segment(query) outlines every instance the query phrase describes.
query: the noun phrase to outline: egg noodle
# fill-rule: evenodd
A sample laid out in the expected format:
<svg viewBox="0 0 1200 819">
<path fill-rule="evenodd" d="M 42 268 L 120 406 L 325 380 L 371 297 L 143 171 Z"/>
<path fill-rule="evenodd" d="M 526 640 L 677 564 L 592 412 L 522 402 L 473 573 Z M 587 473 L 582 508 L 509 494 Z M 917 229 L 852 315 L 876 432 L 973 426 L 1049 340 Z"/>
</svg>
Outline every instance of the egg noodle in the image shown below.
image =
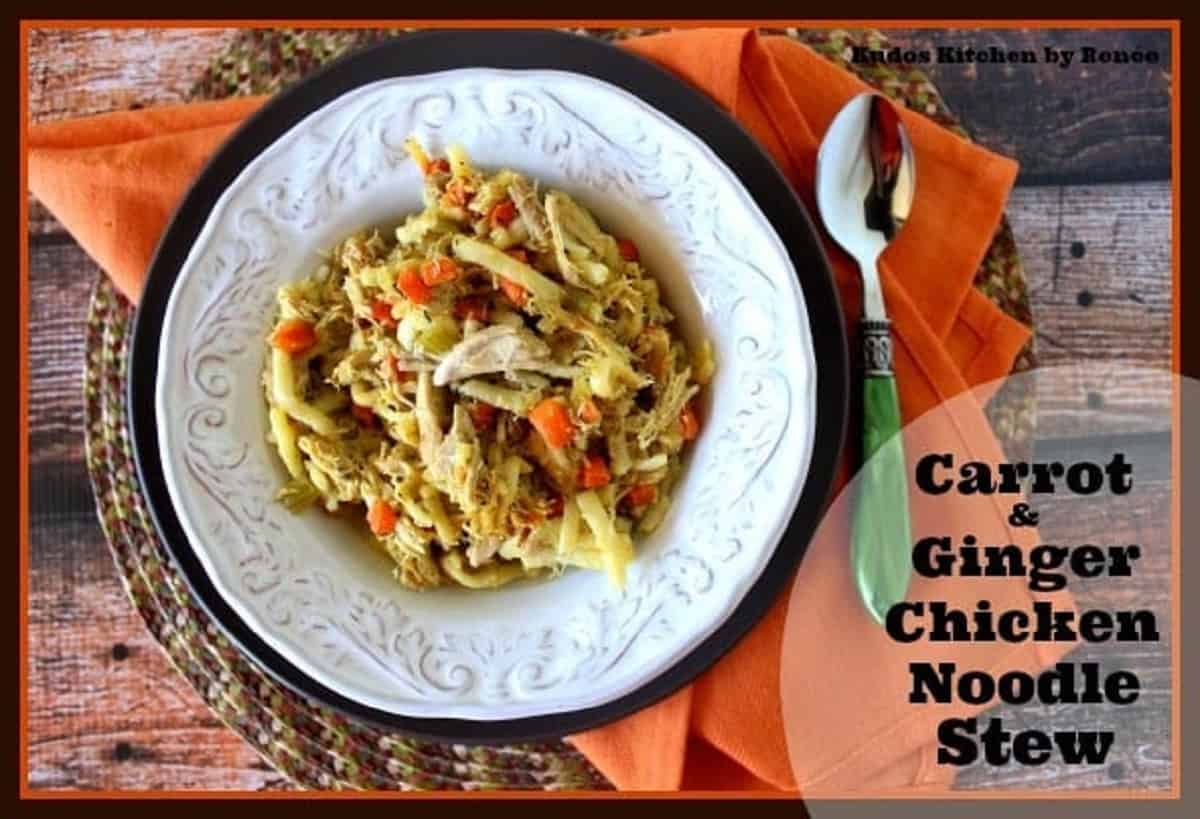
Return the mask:
<svg viewBox="0 0 1200 819">
<path fill-rule="evenodd" d="M 343 240 L 313 275 L 280 288 L 264 381 L 272 441 L 290 477 L 277 499 L 296 512 L 315 505 L 365 521 L 378 545 L 394 560 L 397 581 L 412 589 L 454 584 L 478 590 L 575 566 L 604 570 L 619 587 L 634 553 L 633 536 L 653 531 L 666 515 L 684 447 L 700 432 L 696 394 L 713 376 L 714 360 L 707 340 L 689 351 L 673 331 L 674 316 L 660 301 L 659 287 L 640 264 L 637 246 L 604 233 L 589 213 L 561 191 L 540 192 L 536 184 L 509 169 L 486 175 L 472 166 L 463 149 L 452 146 L 436 160 L 411 138 L 406 149 L 422 171 L 424 208 L 392 232 L 364 229 Z"/>
</svg>

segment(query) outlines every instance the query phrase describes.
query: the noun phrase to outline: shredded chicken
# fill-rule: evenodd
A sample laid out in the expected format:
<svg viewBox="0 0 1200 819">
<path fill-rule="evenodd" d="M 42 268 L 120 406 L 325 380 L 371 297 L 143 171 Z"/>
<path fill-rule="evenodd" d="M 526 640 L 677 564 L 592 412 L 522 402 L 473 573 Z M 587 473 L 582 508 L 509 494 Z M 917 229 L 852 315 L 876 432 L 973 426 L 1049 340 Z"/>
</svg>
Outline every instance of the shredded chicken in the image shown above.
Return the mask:
<svg viewBox="0 0 1200 819">
<path fill-rule="evenodd" d="M 433 374 L 433 383 L 438 386 L 484 374 L 522 370 L 540 371 L 547 367 L 555 369 L 549 346 L 526 329 L 504 325 L 494 325 L 472 334 L 454 346 L 440 362 Z"/>
<path fill-rule="evenodd" d="M 508 191 L 528 231 L 532 244 L 542 249 L 550 247 L 550 226 L 545 209 L 539 200 L 534 186 L 519 176 L 509 184 Z"/>
<path fill-rule="evenodd" d="M 483 565 L 496 555 L 504 541 L 500 538 L 479 538 L 472 542 L 466 550 L 466 555 L 471 566 L 476 567 Z"/>
<path fill-rule="evenodd" d="M 423 372 L 431 372 L 435 370 L 438 362 L 422 355 L 400 352 L 391 354 L 391 364 L 399 371 L 414 373 Z"/>
<path fill-rule="evenodd" d="M 599 229 L 591 215 L 564 193 L 556 191 L 547 194 L 545 209 L 550 229 L 555 256 L 560 272 L 567 281 L 576 286 L 591 289 L 605 285 L 611 278 L 620 260 L 615 240 Z"/>
</svg>

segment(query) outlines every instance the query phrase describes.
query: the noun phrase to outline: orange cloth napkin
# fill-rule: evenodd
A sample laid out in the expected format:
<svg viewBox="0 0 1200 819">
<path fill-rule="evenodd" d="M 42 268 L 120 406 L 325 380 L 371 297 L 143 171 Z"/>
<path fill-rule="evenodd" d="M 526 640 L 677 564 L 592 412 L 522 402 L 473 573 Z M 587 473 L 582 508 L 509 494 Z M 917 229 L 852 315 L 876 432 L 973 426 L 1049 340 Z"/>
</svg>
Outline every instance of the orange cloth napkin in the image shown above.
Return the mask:
<svg viewBox="0 0 1200 819">
<path fill-rule="evenodd" d="M 619 787 L 638 789 L 852 787 L 864 785 L 924 787 L 948 783 L 954 770 L 928 764 L 935 736 L 928 728 L 904 731 L 903 715 L 872 701 L 906 676 L 905 649 L 888 642 L 855 601 L 841 544 L 825 539 L 813 544 L 798 579 L 809 596 L 845 612 L 836 618 L 814 618 L 811 637 L 793 658 L 810 668 L 799 718 L 813 746 L 795 748 L 789 765 L 780 701 L 780 646 L 788 600 L 782 598 L 744 641 L 695 683 L 663 701 L 614 724 L 572 738 Z M 1015 163 L 967 143 L 917 114 L 904 112 L 919 166 L 918 196 L 908 224 L 885 254 L 880 273 L 897 340 L 896 369 L 904 417 L 910 420 L 973 385 L 1004 376 L 1029 333 L 971 287 L 972 278 L 992 238 L 1016 172 Z M 138 298 L 147 266 L 167 219 L 203 163 L 262 97 L 114 114 L 32 127 L 28 136 L 29 186 L 130 298 Z M 715 99 L 768 150 L 815 216 L 813 184 L 818 141 L 842 103 L 866 86 L 796 42 L 735 28 L 667 33 L 625 42 L 625 47 L 665 67 Z M 851 260 L 826 241 L 852 334 L 860 311 L 860 277 Z M 1011 645 L 990 644 L 972 656 L 1031 669 L 1053 660 L 1054 652 L 1032 650 L 1010 660 Z M 870 747 L 869 780 L 856 775 L 851 763 Z M 1008 596 L 1029 603 L 1020 580 L 1003 581 Z M 853 685 L 839 668 L 872 670 Z M 977 423 L 990 440 L 981 412 Z"/>
</svg>

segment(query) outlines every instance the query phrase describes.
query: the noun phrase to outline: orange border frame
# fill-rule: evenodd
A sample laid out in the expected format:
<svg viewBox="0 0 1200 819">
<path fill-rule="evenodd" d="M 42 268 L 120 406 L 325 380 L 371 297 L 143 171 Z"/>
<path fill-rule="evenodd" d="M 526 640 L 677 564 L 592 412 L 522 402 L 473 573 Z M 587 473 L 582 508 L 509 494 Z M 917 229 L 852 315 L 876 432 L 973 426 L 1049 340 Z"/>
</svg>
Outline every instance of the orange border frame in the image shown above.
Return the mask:
<svg viewBox="0 0 1200 819">
<path fill-rule="evenodd" d="M 29 310 L 29 259 L 27 169 L 28 95 L 28 41 L 26 24 L 23 20 L 19 30 L 19 115 L 21 120 L 18 139 L 18 149 L 20 158 L 18 200 L 19 296 L 19 434 L 19 571 L 18 620 L 20 629 L 18 638 L 19 692 L 18 712 L 20 793 L 23 798 L 28 794 L 28 635 L 29 561 L 30 540 L 29 533 Z"/>
<path fill-rule="evenodd" d="M 1181 282 L 1182 258 L 1181 214 L 1182 208 L 1182 118 L 1181 23 L 1177 20 L 1172 27 L 1171 105 L 1172 173 L 1171 185 L 1172 193 L 1172 358 L 1173 386 L 1171 463 L 1173 477 L 1178 481 L 1183 463 L 1181 438 L 1182 422 L 1181 390 L 1182 368 L 1182 305 Z M 1178 799 L 1182 784 L 1182 719 L 1179 693 L 1183 691 L 1180 625 L 1182 621 L 1181 549 L 1182 537 L 1182 493 L 1173 487 L 1171 508 L 1172 632 L 1171 658 L 1173 691 L 1172 704 L 1172 790 Z"/>
<path fill-rule="evenodd" d="M 787 19 L 751 20 L 737 18 L 696 20 L 663 18 L 611 20 L 517 18 L 508 20 L 465 21 L 452 19 L 384 20 L 261 19 L 248 21 L 223 19 L 159 20 L 49 19 L 21 19 L 19 27 L 19 138 L 18 240 L 20 269 L 19 412 L 19 629 L 19 794 L 22 799 L 51 800 L 134 798 L 177 799 L 417 799 L 618 799 L 622 798 L 795 799 L 798 793 L 767 791 L 690 791 L 618 792 L 567 791 L 530 793 L 509 791 L 412 793 L 367 792 L 147 791 L 43 791 L 28 788 L 28 657 L 29 533 L 29 259 L 27 182 L 28 89 L 28 32 L 34 28 L 268 28 L 283 25 L 302 28 L 357 28 L 408 23 L 426 27 L 459 28 L 492 28 L 582 26 L 605 28 L 624 26 L 693 28 L 707 26 L 757 26 L 765 23 L 812 28 L 857 27 L 892 28 L 1067 29 L 1163 29 L 1171 31 L 1172 243 L 1172 371 L 1179 376 L 1181 368 L 1181 94 L 1182 87 L 1181 20 L 1133 20 L 1048 19 L 1044 20 L 978 19 L 904 19 L 875 21 L 852 18 L 828 20 Z M 1049 791 L 1019 789 L 991 791 L 952 791 L 934 794 L 902 790 L 832 796 L 823 794 L 813 801 L 853 799 L 960 800 L 1103 800 L 1107 799 L 1178 800 L 1181 794 L 1181 641 L 1179 633 L 1181 605 L 1181 500 L 1177 490 L 1172 496 L 1172 669 L 1175 695 L 1172 699 L 1172 788 L 1164 791 L 1120 789 Z M 1181 418 L 1179 382 L 1176 378 L 1172 416 L 1172 462 L 1176 475 L 1182 462 L 1179 433 Z"/>
</svg>

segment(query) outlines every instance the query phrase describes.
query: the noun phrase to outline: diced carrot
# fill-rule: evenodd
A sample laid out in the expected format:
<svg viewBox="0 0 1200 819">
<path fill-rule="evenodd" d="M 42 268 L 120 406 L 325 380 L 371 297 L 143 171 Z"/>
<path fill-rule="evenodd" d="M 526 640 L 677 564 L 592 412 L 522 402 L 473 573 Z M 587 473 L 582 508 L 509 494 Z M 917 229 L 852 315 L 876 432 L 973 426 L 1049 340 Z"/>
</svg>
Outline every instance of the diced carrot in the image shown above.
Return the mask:
<svg viewBox="0 0 1200 819">
<path fill-rule="evenodd" d="M 685 441 L 691 441 L 697 439 L 700 429 L 699 420 L 693 402 L 688 402 L 681 411 L 680 420 L 682 428 L 682 436 Z"/>
<path fill-rule="evenodd" d="M 479 296 L 469 296 L 458 299 L 454 307 L 455 315 L 460 319 L 473 319 L 482 322 L 487 322 L 489 315 L 489 308 L 486 300 Z"/>
<path fill-rule="evenodd" d="M 580 420 L 588 424 L 593 424 L 597 422 L 601 419 L 601 412 L 593 400 L 589 399 L 583 402 L 580 407 L 578 412 Z"/>
<path fill-rule="evenodd" d="M 352 404 L 351 409 L 352 413 L 358 422 L 365 426 L 374 426 L 376 421 L 376 417 L 373 411 L 368 407 L 357 404 Z"/>
<path fill-rule="evenodd" d="M 608 484 L 611 479 L 610 471 L 607 463 L 601 455 L 589 455 L 585 459 L 581 468 L 579 478 L 579 484 L 586 489 L 600 488 Z"/>
<path fill-rule="evenodd" d="M 393 328 L 397 325 L 392 313 L 392 305 L 388 302 L 382 299 L 375 299 L 372 304 L 372 315 L 375 320 L 387 328 Z"/>
<path fill-rule="evenodd" d="M 562 495 L 557 494 L 550 497 L 547 504 L 547 518 L 554 519 L 562 517 L 565 507 L 565 501 Z"/>
<path fill-rule="evenodd" d="M 494 226 L 506 226 L 512 222 L 517 216 L 517 210 L 515 205 L 510 199 L 506 199 L 494 205 L 489 215 L 489 221 Z"/>
<path fill-rule="evenodd" d="M 566 405 L 561 399 L 553 398 L 546 398 L 537 404 L 529 413 L 529 420 L 545 441 L 551 447 L 557 449 L 567 446 L 571 441 L 574 434 L 574 427 L 570 419 Z"/>
<path fill-rule="evenodd" d="M 635 243 L 629 239 L 621 239 L 617 241 L 619 255 L 626 261 L 635 262 L 639 260 L 640 256 L 639 251 Z"/>
<path fill-rule="evenodd" d="M 371 531 L 377 536 L 386 536 L 396 529 L 397 517 L 395 510 L 386 502 L 381 499 L 376 499 L 369 508 L 367 519 Z"/>
<path fill-rule="evenodd" d="M 529 256 L 526 249 L 518 247 L 519 248 L 512 248 L 506 251 L 507 255 L 523 263 L 528 264 L 529 262 Z"/>
<path fill-rule="evenodd" d="M 314 325 L 306 320 L 298 318 L 283 320 L 276 328 L 270 339 L 270 343 L 276 348 L 293 355 L 305 353 L 316 344 L 317 338 Z"/>
<path fill-rule="evenodd" d="M 637 484 L 630 489 L 623 499 L 632 507 L 639 507 L 647 505 L 655 501 L 657 494 L 656 486 L 652 484 Z"/>
<path fill-rule="evenodd" d="M 477 402 L 471 407 L 470 412 L 473 424 L 476 430 L 481 432 L 491 427 L 495 420 L 498 411 L 496 407 L 483 402 Z"/>
<path fill-rule="evenodd" d="M 435 259 L 425 261 L 421 266 L 420 272 L 423 283 L 429 287 L 452 281 L 459 275 L 459 267 L 452 259 L 443 256 Z"/>
<path fill-rule="evenodd" d="M 428 162 L 424 170 L 425 174 L 440 173 L 448 173 L 451 169 L 449 162 L 446 158 L 437 158 Z"/>
<path fill-rule="evenodd" d="M 528 298 L 528 292 L 520 285 L 505 278 L 501 278 L 499 284 L 502 291 L 509 301 L 519 308 L 523 308 L 527 304 Z"/>
<path fill-rule="evenodd" d="M 409 300 L 417 304 L 426 304 L 432 299 L 433 291 L 422 279 L 418 266 L 411 266 L 404 269 L 398 277 L 397 284 L 401 290 Z"/>
</svg>

